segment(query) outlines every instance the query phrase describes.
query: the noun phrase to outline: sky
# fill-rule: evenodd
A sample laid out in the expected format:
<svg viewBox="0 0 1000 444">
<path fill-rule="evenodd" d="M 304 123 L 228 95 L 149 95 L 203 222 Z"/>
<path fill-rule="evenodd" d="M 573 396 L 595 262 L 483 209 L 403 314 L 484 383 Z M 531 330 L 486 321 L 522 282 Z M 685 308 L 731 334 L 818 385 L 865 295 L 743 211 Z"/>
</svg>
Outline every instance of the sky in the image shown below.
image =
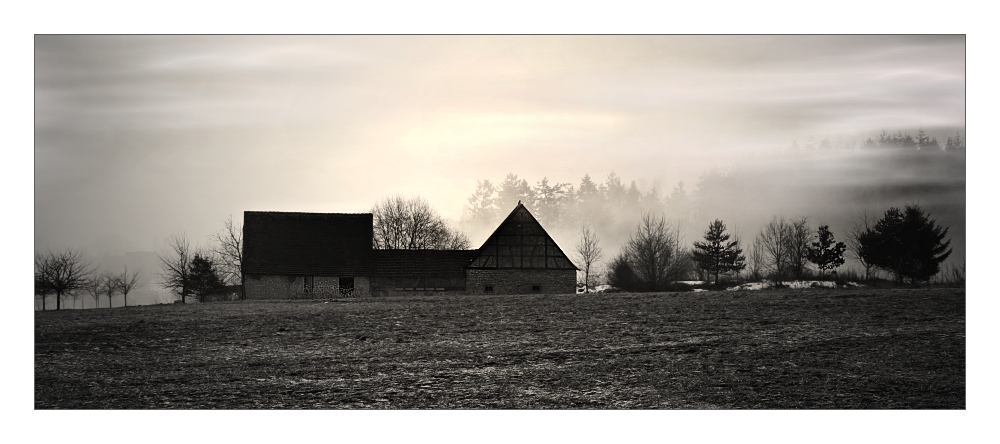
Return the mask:
<svg viewBox="0 0 1000 444">
<path fill-rule="evenodd" d="M 541 179 L 578 184 L 584 173 L 602 179 L 610 170 L 627 180 L 660 185 L 661 195 L 680 179 L 692 184 L 702 173 L 733 161 L 814 137 L 869 134 L 881 128 L 965 128 L 965 36 L 955 36 L 215 36 L 98 36 L 36 35 L 34 41 L 34 238 L 36 250 L 72 247 L 110 254 L 163 250 L 167 236 L 181 232 L 202 246 L 230 214 L 240 222 L 243 210 L 366 212 L 377 199 L 396 193 L 426 198 L 446 219 L 457 221 L 478 180 L 500 181 L 510 171 L 533 184 Z"/>
</svg>

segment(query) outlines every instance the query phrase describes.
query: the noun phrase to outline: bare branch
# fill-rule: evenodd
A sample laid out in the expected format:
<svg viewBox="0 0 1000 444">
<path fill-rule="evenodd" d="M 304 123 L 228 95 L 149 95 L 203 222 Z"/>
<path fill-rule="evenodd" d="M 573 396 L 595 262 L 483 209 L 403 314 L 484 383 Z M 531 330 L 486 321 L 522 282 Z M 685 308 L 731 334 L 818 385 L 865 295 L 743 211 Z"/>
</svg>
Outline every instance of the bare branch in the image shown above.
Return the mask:
<svg viewBox="0 0 1000 444">
<path fill-rule="evenodd" d="M 395 194 L 377 202 L 371 211 L 373 215 L 373 248 L 380 249 L 469 249 L 468 239 L 464 234 L 451 230 L 440 216 L 430 206 L 427 201 L 419 197 L 407 198 Z"/>
<path fill-rule="evenodd" d="M 45 255 L 36 253 L 35 260 L 36 294 L 42 296 L 43 310 L 45 309 L 45 297 L 50 294 L 56 294 L 56 310 L 61 309 L 61 301 L 64 296 L 84 286 L 90 271 L 90 263 L 84 260 L 82 254 L 72 249 L 68 249 L 61 253 L 55 254 L 50 251 Z"/>
<path fill-rule="evenodd" d="M 137 270 L 130 275 L 126 266 L 123 272 L 116 277 L 117 290 L 124 296 L 124 305 L 127 306 L 127 296 L 131 291 L 139 286 L 138 279 L 139 272 Z"/>
<path fill-rule="evenodd" d="M 580 243 L 575 247 L 580 259 L 580 262 L 583 266 L 585 292 L 588 292 L 592 286 L 591 273 L 594 264 L 603 257 L 601 248 L 599 245 L 600 239 L 594 231 L 590 227 L 585 225 L 582 229 Z"/>
<path fill-rule="evenodd" d="M 772 272 L 774 281 L 779 284 L 782 282 L 783 276 L 789 267 L 789 256 L 787 248 L 788 240 L 791 236 L 791 225 L 782 217 L 774 217 L 761 231 L 758 236 L 759 243 L 763 250 L 764 256 L 767 260 L 767 269 Z"/>
<path fill-rule="evenodd" d="M 112 306 L 112 299 L 115 294 L 119 292 L 119 285 L 118 276 L 108 271 L 104 271 L 99 278 L 101 287 L 100 287 L 102 295 L 108 297 L 110 309 Z"/>
<path fill-rule="evenodd" d="M 193 258 L 190 243 L 184 234 L 174 234 L 168 241 L 171 252 L 165 255 L 158 255 L 161 267 L 160 285 L 181 297 L 181 302 L 186 302 L 186 297 L 192 293 L 191 286 L 190 270 L 191 262 Z"/>
<path fill-rule="evenodd" d="M 243 227 L 234 225 L 231 214 L 224 224 L 223 229 L 211 235 L 210 239 L 214 242 L 214 246 L 211 250 L 215 257 L 215 262 L 222 278 L 226 283 L 243 285 L 244 275 L 242 266 L 243 262 Z"/>
</svg>

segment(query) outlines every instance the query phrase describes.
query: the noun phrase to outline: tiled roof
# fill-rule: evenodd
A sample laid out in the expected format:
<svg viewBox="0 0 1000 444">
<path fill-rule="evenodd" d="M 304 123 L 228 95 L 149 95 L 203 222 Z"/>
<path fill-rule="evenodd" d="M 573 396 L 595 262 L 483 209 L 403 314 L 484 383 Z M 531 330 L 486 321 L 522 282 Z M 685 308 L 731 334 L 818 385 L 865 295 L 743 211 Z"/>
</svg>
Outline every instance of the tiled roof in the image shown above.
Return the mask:
<svg viewBox="0 0 1000 444">
<path fill-rule="evenodd" d="M 367 276 L 371 274 L 372 258 L 373 218 L 370 214 L 268 212 L 245 211 L 244 216 L 244 272 L 248 274 L 271 274 L 337 276 Z"/>
<path fill-rule="evenodd" d="M 466 265 L 479 254 L 476 250 L 374 250 L 374 276 L 415 276 L 464 277 Z"/>
<path fill-rule="evenodd" d="M 559 247 L 522 203 L 518 205 L 499 226 L 479 250 L 477 257 L 469 264 L 469 268 L 482 268 L 489 269 L 506 268 L 529 269 L 578 269 Z"/>
</svg>

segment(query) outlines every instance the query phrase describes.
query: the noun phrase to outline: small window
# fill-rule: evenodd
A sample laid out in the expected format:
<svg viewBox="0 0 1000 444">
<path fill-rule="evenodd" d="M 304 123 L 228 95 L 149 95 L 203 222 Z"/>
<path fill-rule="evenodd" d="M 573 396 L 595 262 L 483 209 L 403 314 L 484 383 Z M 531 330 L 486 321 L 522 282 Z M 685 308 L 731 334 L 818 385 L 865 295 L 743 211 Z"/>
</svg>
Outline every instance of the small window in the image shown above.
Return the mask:
<svg viewBox="0 0 1000 444">
<path fill-rule="evenodd" d="M 532 288 L 532 292 L 537 293 L 541 292 L 541 286 L 539 285 L 533 285 Z"/>
<path fill-rule="evenodd" d="M 493 293 L 494 289 L 495 288 L 491 285 L 487 285 L 486 287 L 485 285 L 484 292 L 487 293 Z"/>
<path fill-rule="evenodd" d="M 349 296 L 354 294 L 354 277 L 339 277 L 339 292 L 343 295 Z"/>
<path fill-rule="evenodd" d="M 308 293 L 312 291 L 314 287 L 314 276 L 304 276 L 303 283 L 303 288 L 304 292 Z"/>
</svg>

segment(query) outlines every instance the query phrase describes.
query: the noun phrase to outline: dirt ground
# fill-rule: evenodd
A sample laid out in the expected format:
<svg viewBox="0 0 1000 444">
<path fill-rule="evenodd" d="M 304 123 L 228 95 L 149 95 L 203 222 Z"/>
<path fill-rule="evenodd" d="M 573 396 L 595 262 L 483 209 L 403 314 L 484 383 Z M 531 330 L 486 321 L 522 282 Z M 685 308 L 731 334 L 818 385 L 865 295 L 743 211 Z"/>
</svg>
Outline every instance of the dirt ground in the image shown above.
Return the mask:
<svg viewBox="0 0 1000 444">
<path fill-rule="evenodd" d="M 965 409 L 965 289 L 826 289 L 786 290 L 636 294 L 407 297 L 403 298 L 217 303 L 35 312 L 35 409 L 162 409 L 185 408 L 265 409 L 310 408 L 337 409 L 473 409 L 488 408 L 547 409 Z"/>
</svg>

